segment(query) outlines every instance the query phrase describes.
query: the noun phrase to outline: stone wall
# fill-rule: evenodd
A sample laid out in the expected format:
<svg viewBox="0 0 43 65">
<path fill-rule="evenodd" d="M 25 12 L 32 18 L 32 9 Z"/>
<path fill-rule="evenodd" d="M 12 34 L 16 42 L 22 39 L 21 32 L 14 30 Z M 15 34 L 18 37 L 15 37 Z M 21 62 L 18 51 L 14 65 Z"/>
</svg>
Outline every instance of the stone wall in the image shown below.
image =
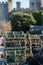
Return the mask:
<svg viewBox="0 0 43 65">
<path fill-rule="evenodd" d="M 7 22 L 0 22 L 0 33 L 2 34 L 7 31 L 11 31 L 11 22 L 9 21 Z"/>
<path fill-rule="evenodd" d="M 8 4 L 7 3 L 9 2 L 3 2 L 1 3 L 0 1 L 0 21 L 3 21 L 7 19 L 8 9 Z"/>
</svg>

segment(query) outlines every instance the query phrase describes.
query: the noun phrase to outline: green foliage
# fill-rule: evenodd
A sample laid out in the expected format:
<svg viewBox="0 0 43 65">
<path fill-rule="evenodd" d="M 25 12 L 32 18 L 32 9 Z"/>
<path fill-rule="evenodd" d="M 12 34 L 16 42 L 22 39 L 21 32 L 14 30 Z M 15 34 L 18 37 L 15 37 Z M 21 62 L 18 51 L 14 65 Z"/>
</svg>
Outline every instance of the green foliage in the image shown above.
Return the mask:
<svg viewBox="0 0 43 65">
<path fill-rule="evenodd" d="M 32 14 L 36 21 L 36 25 L 42 25 L 42 11 L 34 11 Z"/>
<path fill-rule="evenodd" d="M 36 22 L 32 15 L 24 13 L 19 13 L 21 12 L 17 13 L 13 13 L 10 17 L 9 19 L 11 20 L 12 28 L 13 32 L 14 30 L 17 31 L 21 31 L 21 30 L 25 31 L 29 30 L 30 25 L 37 23 Z"/>
</svg>

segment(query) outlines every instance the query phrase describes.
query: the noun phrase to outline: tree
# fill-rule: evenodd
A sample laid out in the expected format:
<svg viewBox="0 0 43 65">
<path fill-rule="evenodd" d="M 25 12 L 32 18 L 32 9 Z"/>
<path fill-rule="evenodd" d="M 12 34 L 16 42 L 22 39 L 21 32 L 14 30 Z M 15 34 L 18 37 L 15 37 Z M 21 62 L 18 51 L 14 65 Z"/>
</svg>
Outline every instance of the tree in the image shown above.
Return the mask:
<svg viewBox="0 0 43 65">
<path fill-rule="evenodd" d="M 34 11 L 32 14 L 36 21 L 36 24 L 34 25 L 42 25 L 42 13 L 41 15 L 42 11 Z"/>
<path fill-rule="evenodd" d="M 9 18 L 11 21 L 12 27 L 12 31 L 15 31 L 13 30 L 18 31 L 25 31 L 29 30 L 30 25 L 37 23 L 36 22 L 32 15 L 24 13 L 22 13 L 18 12 L 20 13 L 15 13 L 11 14 L 10 18 Z"/>
</svg>

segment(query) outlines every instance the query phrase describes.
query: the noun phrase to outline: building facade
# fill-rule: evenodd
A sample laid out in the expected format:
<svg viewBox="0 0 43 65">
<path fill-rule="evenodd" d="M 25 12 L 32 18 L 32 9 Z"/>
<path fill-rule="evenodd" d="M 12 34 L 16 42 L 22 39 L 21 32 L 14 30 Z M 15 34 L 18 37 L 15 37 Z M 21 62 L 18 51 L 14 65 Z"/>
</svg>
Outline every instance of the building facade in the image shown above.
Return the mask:
<svg viewBox="0 0 43 65">
<path fill-rule="evenodd" d="M 21 9 L 21 2 L 16 2 L 16 8 L 17 10 Z"/>
<path fill-rule="evenodd" d="M 12 1 L 10 0 L 7 1 L 9 2 L 3 2 L 1 3 L 0 1 L 0 22 L 6 21 L 8 18 L 8 13 L 12 11 Z"/>
<path fill-rule="evenodd" d="M 2 2 L 2 4 L 0 1 L 0 21 L 2 21 L 6 20 L 6 16 L 8 12 L 6 11 L 8 11 L 7 6 L 7 1 L 6 3 Z"/>
<path fill-rule="evenodd" d="M 43 0 L 41 0 L 41 8 L 43 11 Z"/>
<path fill-rule="evenodd" d="M 43 6 L 42 7 L 43 3 L 43 0 L 30 0 L 30 8 L 33 10 L 41 10 Z"/>
<path fill-rule="evenodd" d="M 8 12 L 10 12 L 14 9 L 13 8 L 12 5 L 13 7 L 12 1 L 13 0 L 8 0 Z"/>
</svg>

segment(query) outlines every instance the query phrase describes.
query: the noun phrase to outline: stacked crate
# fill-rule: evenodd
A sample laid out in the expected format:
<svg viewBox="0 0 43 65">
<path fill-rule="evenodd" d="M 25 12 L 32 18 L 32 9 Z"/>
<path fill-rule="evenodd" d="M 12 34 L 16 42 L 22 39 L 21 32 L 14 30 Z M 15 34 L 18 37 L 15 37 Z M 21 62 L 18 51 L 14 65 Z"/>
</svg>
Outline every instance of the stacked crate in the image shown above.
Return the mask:
<svg viewBox="0 0 43 65">
<path fill-rule="evenodd" d="M 40 49 L 41 47 L 41 40 L 39 35 L 31 35 L 28 33 L 25 34 L 24 32 L 20 31 L 16 31 L 12 32 L 8 32 L 4 33 L 5 43 L 4 47 L 5 45 L 5 51 L 3 52 L 5 52 L 4 56 L 4 60 L 6 64 L 7 65 L 7 64 L 10 65 L 15 65 L 21 63 L 20 65 L 24 62 L 25 62 L 28 57 L 33 56 L 34 52 L 33 54 L 33 49 L 36 50 Z"/>
<path fill-rule="evenodd" d="M 5 40 L 5 60 L 6 64 L 11 64 L 9 65 L 15 64 L 15 65 L 23 62 L 26 61 L 26 54 L 25 47 L 26 49 L 25 38 L 24 34 L 21 30 L 20 32 L 15 31 L 17 32 L 13 31 L 15 32 L 9 32 L 4 34 Z"/>
</svg>

